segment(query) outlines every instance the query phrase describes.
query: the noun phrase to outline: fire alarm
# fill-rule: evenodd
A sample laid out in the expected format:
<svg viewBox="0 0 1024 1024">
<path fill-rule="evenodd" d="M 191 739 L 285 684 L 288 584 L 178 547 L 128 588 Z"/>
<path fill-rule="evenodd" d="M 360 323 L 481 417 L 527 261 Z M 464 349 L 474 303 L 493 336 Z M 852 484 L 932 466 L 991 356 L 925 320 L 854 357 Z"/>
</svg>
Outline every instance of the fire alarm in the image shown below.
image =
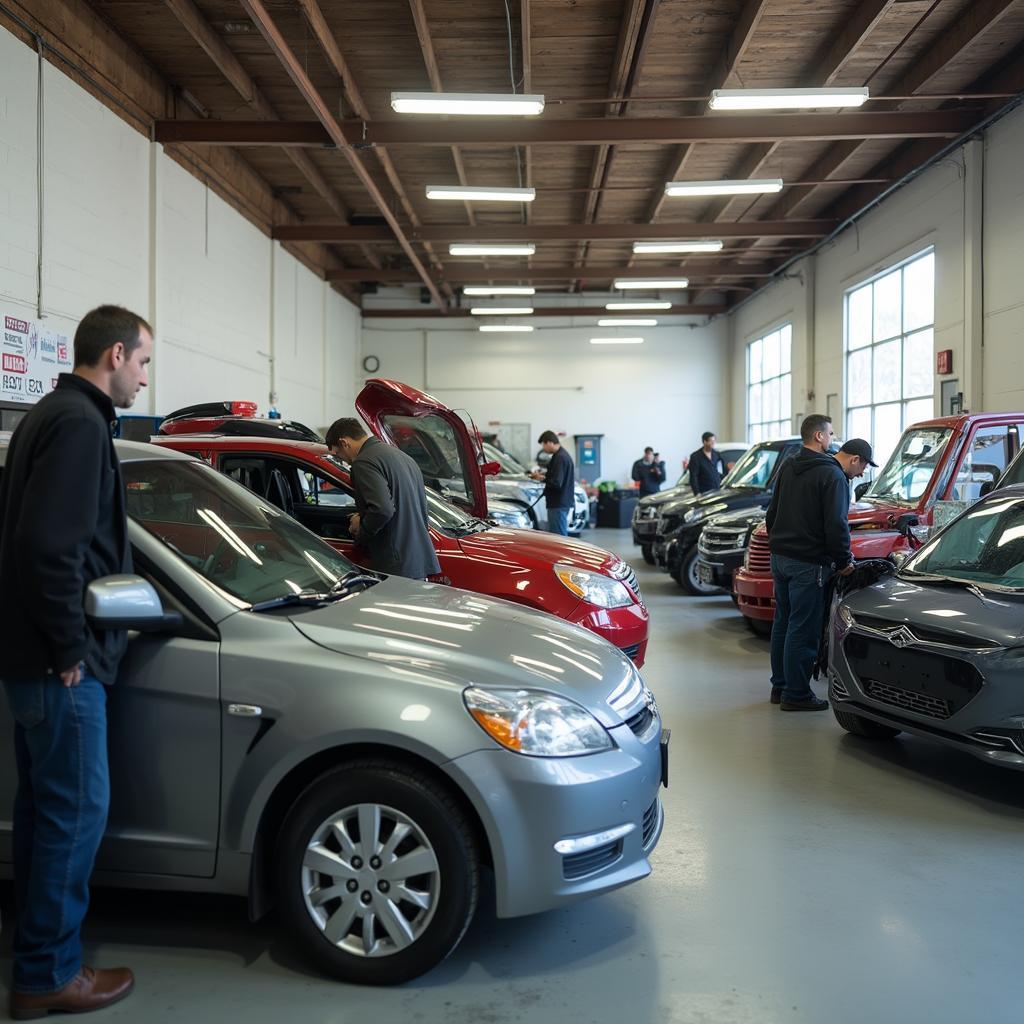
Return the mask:
<svg viewBox="0 0 1024 1024">
<path fill-rule="evenodd" d="M 946 349 L 938 352 L 936 356 L 936 364 L 937 373 L 941 375 L 953 373 L 953 351 Z"/>
</svg>

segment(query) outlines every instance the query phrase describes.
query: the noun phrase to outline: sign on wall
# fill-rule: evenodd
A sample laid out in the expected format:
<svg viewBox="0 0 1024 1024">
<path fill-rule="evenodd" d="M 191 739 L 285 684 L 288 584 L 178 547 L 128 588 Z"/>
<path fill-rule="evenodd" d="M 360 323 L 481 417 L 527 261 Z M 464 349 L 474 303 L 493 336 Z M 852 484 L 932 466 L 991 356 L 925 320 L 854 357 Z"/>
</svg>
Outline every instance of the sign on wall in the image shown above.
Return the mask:
<svg viewBox="0 0 1024 1024">
<path fill-rule="evenodd" d="M 56 387 L 58 374 L 72 370 L 72 350 L 68 336 L 38 320 L 28 320 L 5 314 L 3 318 L 4 327 L 0 352 L 0 401 L 32 404 Z"/>
</svg>

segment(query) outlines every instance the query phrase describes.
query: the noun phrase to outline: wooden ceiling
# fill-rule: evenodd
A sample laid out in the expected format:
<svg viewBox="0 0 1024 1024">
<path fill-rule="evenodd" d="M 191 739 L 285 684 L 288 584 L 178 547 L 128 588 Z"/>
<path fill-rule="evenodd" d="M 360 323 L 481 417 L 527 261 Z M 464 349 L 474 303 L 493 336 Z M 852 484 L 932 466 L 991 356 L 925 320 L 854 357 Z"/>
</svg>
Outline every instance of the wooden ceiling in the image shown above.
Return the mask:
<svg viewBox="0 0 1024 1024">
<path fill-rule="evenodd" d="M 377 284 L 411 283 L 428 289 L 439 314 L 459 301 L 458 288 L 468 282 L 531 283 L 548 293 L 609 288 L 612 276 L 685 273 L 690 279 L 689 301 L 699 304 L 713 290 L 734 303 L 918 166 L 1006 106 L 1024 87 L 1024 0 L 189 0 L 20 0 L 31 22 L 60 35 L 60 45 L 112 80 L 87 17 L 98 15 L 134 61 L 165 89 L 161 98 L 123 74 L 115 77 L 159 142 L 233 201 L 262 184 L 266 196 L 239 207 L 352 296 Z M 714 87 L 869 86 L 872 99 L 860 111 L 740 115 L 707 113 L 707 98 Z M 402 118 L 390 109 L 391 90 L 544 93 L 548 105 L 539 119 Z M 668 180 L 781 176 L 787 185 L 779 195 L 725 199 L 665 199 L 663 185 Z M 468 204 L 426 201 L 424 185 L 532 185 L 539 193 L 533 204 Z M 724 237 L 723 252 L 690 257 L 632 256 L 632 240 Z M 535 257 L 472 259 L 447 256 L 449 241 L 534 240 Z"/>
</svg>

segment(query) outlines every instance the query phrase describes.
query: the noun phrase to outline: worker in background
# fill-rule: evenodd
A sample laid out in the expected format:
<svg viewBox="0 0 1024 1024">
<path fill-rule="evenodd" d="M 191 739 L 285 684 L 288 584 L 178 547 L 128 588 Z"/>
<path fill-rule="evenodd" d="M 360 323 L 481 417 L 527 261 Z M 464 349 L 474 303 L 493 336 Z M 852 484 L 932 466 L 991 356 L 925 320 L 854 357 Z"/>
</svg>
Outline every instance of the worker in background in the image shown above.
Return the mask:
<svg viewBox="0 0 1024 1024">
<path fill-rule="evenodd" d="M 550 456 L 545 473 L 536 472 L 532 474 L 534 479 L 543 480 L 545 484 L 544 493 L 548 516 L 548 531 L 565 536 L 568 535 L 569 516 L 574 506 L 575 469 L 572 458 L 561 444 L 557 434 L 550 430 L 542 432 L 538 440 L 543 452 Z"/>
<path fill-rule="evenodd" d="M 665 478 L 665 462 L 661 461 L 658 453 L 654 452 L 653 448 L 649 446 L 644 449 L 643 457 L 634 462 L 631 475 L 632 480 L 639 483 L 639 492 L 641 497 L 658 492 Z"/>
<path fill-rule="evenodd" d="M 719 489 L 725 472 L 724 464 L 716 449 L 716 434 L 707 430 L 702 436 L 702 446 L 691 455 L 689 460 L 690 482 L 696 495 Z"/>
</svg>

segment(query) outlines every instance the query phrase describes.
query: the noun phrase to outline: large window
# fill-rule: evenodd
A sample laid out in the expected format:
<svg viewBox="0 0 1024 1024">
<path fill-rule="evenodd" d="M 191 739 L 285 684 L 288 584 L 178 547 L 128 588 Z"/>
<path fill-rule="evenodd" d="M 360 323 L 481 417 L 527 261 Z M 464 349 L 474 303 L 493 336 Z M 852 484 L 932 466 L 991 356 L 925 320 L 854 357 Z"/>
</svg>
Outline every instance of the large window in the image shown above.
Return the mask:
<svg viewBox="0 0 1024 1024">
<path fill-rule="evenodd" d="M 846 438 L 862 437 L 872 442 L 876 461 L 882 465 L 894 450 L 905 427 L 933 417 L 934 285 L 934 252 L 929 250 L 846 293 L 845 325 L 846 341 Z"/>
<path fill-rule="evenodd" d="M 748 439 L 751 443 L 789 436 L 791 432 L 791 413 L 792 391 L 791 356 L 792 324 L 786 324 L 751 343 L 747 347 L 747 409 Z"/>
</svg>

